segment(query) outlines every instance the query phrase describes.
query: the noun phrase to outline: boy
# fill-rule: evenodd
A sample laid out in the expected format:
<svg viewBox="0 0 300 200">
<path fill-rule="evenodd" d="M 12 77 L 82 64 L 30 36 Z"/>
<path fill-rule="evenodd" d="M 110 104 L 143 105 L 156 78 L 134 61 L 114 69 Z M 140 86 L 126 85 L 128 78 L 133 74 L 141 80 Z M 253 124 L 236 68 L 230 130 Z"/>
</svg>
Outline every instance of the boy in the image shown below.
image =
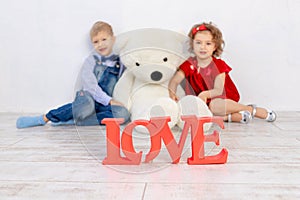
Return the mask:
<svg viewBox="0 0 300 200">
<path fill-rule="evenodd" d="M 17 128 L 24 128 L 44 125 L 50 120 L 54 125 L 67 124 L 86 125 L 92 125 L 101 124 L 102 118 L 124 118 L 124 122 L 128 121 L 130 115 L 127 109 L 119 102 L 112 99 L 113 90 L 116 83 L 124 71 L 125 69 L 118 56 L 112 53 L 115 40 L 115 37 L 111 26 L 104 22 L 99 21 L 95 23 L 91 29 L 90 34 L 91 39 L 94 49 L 90 56 L 84 62 L 80 76 L 82 84 L 82 90 L 77 92 L 74 102 L 67 104 L 56 109 L 51 110 L 47 114 L 39 116 L 27 116 L 18 118 L 16 124 Z"/>
</svg>

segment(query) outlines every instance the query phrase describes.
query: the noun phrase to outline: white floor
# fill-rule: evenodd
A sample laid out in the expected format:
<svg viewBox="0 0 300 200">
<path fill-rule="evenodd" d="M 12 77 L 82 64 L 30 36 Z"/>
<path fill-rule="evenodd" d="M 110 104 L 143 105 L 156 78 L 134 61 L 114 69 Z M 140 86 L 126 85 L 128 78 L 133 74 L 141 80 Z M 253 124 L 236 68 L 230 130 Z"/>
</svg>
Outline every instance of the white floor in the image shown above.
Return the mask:
<svg viewBox="0 0 300 200">
<path fill-rule="evenodd" d="M 213 155 L 223 147 L 229 151 L 228 163 L 219 165 L 206 165 L 192 166 L 186 164 L 186 160 L 190 155 L 189 140 L 187 139 L 186 146 L 179 164 L 171 164 L 171 159 L 166 151 L 162 150 L 160 155 L 151 163 L 146 163 L 136 166 L 110 166 L 100 164 L 106 154 L 105 127 L 84 127 L 68 126 L 54 127 L 49 124 L 43 127 L 38 127 L 19 130 L 15 129 L 15 121 L 19 114 L 11 113 L 0 113 L 0 199 L 40 199 L 128 199 L 132 200 L 139 199 L 164 199 L 264 199 L 300 199 L 300 112 L 279 112 L 278 120 L 272 124 L 256 119 L 247 125 L 231 123 L 225 123 L 225 128 L 221 133 L 221 144 L 219 148 L 211 144 L 206 144 L 206 154 Z M 149 136 L 135 136 L 134 145 L 137 151 L 142 150 L 146 153 L 149 149 Z"/>
</svg>

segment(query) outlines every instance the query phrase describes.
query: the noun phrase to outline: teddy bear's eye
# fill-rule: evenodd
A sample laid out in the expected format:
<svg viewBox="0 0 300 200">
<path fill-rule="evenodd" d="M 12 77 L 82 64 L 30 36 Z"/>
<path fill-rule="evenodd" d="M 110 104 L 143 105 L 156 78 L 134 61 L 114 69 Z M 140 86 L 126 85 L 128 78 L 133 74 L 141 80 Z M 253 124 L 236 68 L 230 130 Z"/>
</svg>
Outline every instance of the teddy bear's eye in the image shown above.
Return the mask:
<svg viewBox="0 0 300 200">
<path fill-rule="evenodd" d="M 168 60 L 168 58 L 166 57 L 162 60 L 165 62 L 169 61 Z"/>
<path fill-rule="evenodd" d="M 137 62 L 136 61 L 136 66 L 140 66 L 141 65 Z"/>
</svg>

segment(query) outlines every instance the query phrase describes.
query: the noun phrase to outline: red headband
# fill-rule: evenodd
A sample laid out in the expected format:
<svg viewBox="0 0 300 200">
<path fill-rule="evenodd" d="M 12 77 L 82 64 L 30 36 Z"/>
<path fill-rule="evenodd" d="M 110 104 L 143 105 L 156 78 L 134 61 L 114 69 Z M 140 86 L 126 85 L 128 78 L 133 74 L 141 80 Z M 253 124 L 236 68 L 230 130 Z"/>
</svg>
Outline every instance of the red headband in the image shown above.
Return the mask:
<svg viewBox="0 0 300 200">
<path fill-rule="evenodd" d="M 193 36 L 199 31 L 201 31 L 208 30 L 206 26 L 203 24 L 199 25 L 198 27 L 194 27 L 192 30 L 192 34 Z"/>
</svg>

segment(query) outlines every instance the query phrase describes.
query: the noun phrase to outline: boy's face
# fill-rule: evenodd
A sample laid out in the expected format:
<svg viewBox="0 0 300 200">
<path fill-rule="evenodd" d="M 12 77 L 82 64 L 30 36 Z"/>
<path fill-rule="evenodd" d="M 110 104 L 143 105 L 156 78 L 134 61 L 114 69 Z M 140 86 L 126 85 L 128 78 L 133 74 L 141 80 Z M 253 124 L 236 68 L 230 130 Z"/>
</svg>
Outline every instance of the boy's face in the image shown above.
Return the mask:
<svg viewBox="0 0 300 200">
<path fill-rule="evenodd" d="M 97 33 L 98 34 L 92 37 L 92 42 L 95 50 L 102 56 L 107 56 L 111 54 L 113 49 L 113 46 L 115 41 L 115 37 L 105 31 L 101 31 Z"/>
</svg>

